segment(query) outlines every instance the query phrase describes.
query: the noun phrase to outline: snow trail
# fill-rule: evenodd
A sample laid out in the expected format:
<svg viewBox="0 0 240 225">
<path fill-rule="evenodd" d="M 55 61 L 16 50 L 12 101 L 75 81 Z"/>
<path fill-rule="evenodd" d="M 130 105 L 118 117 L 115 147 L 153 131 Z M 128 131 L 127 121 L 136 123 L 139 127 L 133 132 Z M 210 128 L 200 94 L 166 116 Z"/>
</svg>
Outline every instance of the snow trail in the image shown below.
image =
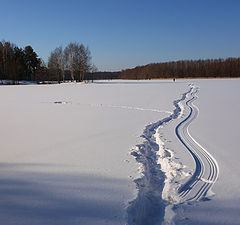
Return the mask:
<svg viewBox="0 0 240 225">
<path fill-rule="evenodd" d="M 185 100 L 188 95 L 194 89 L 190 86 L 190 90 L 183 94 L 181 98 L 172 102 L 175 108 L 169 116 L 161 120 L 146 126 L 142 136 L 144 138 L 144 142 L 136 146 L 135 150 L 131 153 L 135 158 L 141 167 L 141 177 L 134 180 L 135 183 L 138 190 L 138 194 L 135 200 L 132 201 L 127 209 L 128 217 L 128 225 L 149 225 L 160 224 L 164 221 L 165 209 L 167 205 L 171 202 L 169 198 L 170 196 L 166 194 L 170 187 L 170 182 L 174 177 L 172 172 L 177 171 L 178 164 L 171 164 L 171 152 L 168 152 L 169 160 L 165 154 L 163 144 L 158 136 L 159 129 L 164 125 L 175 119 L 179 118 L 183 107 L 180 103 Z M 170 168 L 171 172 L 167 173 Z"/>
<path fill-rule="evenodd" d="M 171 114 L 171 113 L 170 111 L 155 109 L 146 108 L 138 107 L 127 106 L 111 105 L 107 105 L 107 107 L 116 108 L 127 109 L 132 110 L 147 111 L 155 112 L 160 113 L 164 113 Z"/>
<path fill-rule="evenodd" d="M 196 201 L 204 199 L 211 194 L 210 190 L 218 178 L 219 172 L 219 167 L 215 158 L 202 146 L 193 138 L 189 132 L 189 125 L 197 118 L 199 110 L 192 102 L 197 99 L 198 88 L 190 84 L 190 90 L 183 94 L 181 98 L 173 102 L 175 108 L 169 116 L 161 120 L 146 126 L 142 136 L 145 141 L 141 144 L 137 145 L 131 154 L 135 157 L 136 161 L 140 164 L 141 172 L 141 177 L 134 180 L 138 191 L 136 199 L 132 201 L 127 209 L 128 217 L 128 225 L 141 225 L 170 224 L 174 216 L 173 206 L 188 201 Z M 165 147 L 164 143 L 160 137 L 160 130 L 172 120 L 182 118 L 185 107 L 189 109 L 189 114 L 176 126 L 175 131 L 177 137 L 191 155 L 195 163 L 195 170 L 187 182 L 180 187 L 175 184 L 176 177 L 186 177 L 182 164 L 178 163 L 173 160 L 173 152 Z"/>
<path fill-rule="evenodd" d="M 132 106 L 120 105 L 112 105 L 108 104 L 110 105 L 102 104 L 89 104 L 93 107 L 103 107 L 114 108 L 121 109 L 132 110 L 143 111 L 147 111 L 159 113 L 164 113 L 171 114 L 172 112 L 164 110 L 154 109 L 150 108 L 136 107 Z M 79 105 L 81 104 L 79 103 L 78 103 Z"/>
<path fill-rule="evenodd" d="M 117 105 L 98 104 L 85 104 L 77 102 L 77 103 L 72 102 L 68 101 L 55 101 L 53 102 L 41 102 L 43 103 L 47 103 L 47 104 L 51 103 L 58 104 L 73 104 L 81 106 L 85 106 L 98 107 L 104 107 L 113 108 L 122 109 L 131 110 L 144 111 L 148 111 L 152 112 L 161 113 L 171 114 L 172 112 L 165 110 L 156 109 L 152 108 L 135 107 L 133 106 Z"/>
</svg>

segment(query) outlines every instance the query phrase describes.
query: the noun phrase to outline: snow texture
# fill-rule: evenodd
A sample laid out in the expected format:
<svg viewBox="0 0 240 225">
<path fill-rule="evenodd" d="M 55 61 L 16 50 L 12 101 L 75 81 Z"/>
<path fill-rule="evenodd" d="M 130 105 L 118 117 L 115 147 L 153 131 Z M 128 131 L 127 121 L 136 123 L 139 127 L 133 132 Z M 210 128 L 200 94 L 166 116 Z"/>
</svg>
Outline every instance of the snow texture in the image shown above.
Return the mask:
<svg viewBox="0 0 240 225">
<path fill-rule="evenodd" d="M 0 132 L 1 149 L 0 176 L 0 220 L 3 225 L 40 225 L 44 224 L 53 225 L 79 224 L 86 225 L 125 224 L 127 219 L 127 209 L 129 201 L 136 199 L 137 191 L 133 180 L 140 176 L 137 163 L 130 153 L 132 147 L 141 141 L 140 136 L 145 125 L 165 117 L 172 111 L 172 100 L 186 89 L 186 83 L 174 83 L 166 81 L 103 81 L 92 84 L 80 84 L 30 85 L 14 86 L 8 85 L 0 86 L 1 127 Z M 158 96 L 158 100 L 156 104 L 156 96 Z"/>
<path fill-rule="evenodd" d="M 239 138 L 239 79 L 229 79 L 221 80 L 212 80 L 146 81 L 97 81 L 92 84 L 85 84 L 23 85 L 19 86 L 5 85 L 0 86 L 1 127 L 0 132 L 1 149 L 0 174 L 0 224 L 9 225 L 71 224 L 86 225 L 105 225 L 109 224 L 120 225 L 200 224 L 210 225 L 223 224 L 239 225 L 240 179 L 238 142 Z"/>
</svg>

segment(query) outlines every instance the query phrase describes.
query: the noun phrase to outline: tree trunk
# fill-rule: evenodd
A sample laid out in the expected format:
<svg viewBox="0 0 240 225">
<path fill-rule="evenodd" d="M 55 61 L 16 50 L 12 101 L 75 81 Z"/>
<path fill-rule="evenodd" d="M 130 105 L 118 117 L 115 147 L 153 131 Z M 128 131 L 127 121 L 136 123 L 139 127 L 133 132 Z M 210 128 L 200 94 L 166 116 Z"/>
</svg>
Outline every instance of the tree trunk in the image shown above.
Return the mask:
<svg viewBox="0 0 240 225">
<path fill-rule="evenodd" d="M 65 82 L 65 76 L 64 69 L 64 65 L 62 63 L 62 69 L 61 67 L 62 73 L 62 81 Z"/>
<path fill-rule="evenodd" d="M 71 78 L 73 82 L 74 80 L 74 75 L 73 72 L 74 74 L 73 67 L 73 50 L 71 46 L 70 51 L 70 64 Z"/>
</svg>

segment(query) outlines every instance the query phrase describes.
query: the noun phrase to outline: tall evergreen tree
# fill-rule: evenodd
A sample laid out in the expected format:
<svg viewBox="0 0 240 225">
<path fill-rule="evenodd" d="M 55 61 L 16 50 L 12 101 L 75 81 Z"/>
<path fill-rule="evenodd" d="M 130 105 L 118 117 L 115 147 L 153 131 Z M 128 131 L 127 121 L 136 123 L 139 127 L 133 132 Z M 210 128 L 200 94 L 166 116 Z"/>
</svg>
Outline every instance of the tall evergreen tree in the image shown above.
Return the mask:
<svg viewBox="0 0 240 225">
<path fill-rule="evenodd" d="M 27 80 L 35 80 L 35 74 L 37 67 L 40 62 L 40 60 L 38 58 L 37 54 L 36 54 L 31 46 L 26 46 L 24 49 L 24 57 L 26 68 L 26 74 Z"/>
</svg>

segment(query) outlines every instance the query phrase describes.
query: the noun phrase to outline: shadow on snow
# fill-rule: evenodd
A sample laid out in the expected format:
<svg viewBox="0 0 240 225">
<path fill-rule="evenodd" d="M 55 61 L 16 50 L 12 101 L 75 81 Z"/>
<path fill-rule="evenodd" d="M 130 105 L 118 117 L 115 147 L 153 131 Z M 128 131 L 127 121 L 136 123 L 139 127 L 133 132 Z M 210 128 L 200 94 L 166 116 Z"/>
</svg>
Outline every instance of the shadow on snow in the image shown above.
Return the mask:
<svg viewBox="0 0 240 225">
<path fill-rule="evenodd" d="M 106 221 L 112 224 L 122 224 L 124 211 L 123 204 L 120 200 L 122 196 L 127 195 L 127 184 L 125 180 L 102 177 L 97 177 L 92 175 L 66 174 L 62 174 L 31 172 L 19 172 L 19 168 L 26 166 L 32 166 L 35 164 L 18 164 L 2 163 L 0 167 L 2 170 L 0 173 L 0 220 L 3 225 L 13 224 L 18 225 L 26 224 L 36 225 L 49 224 L 53 225 L 58 224 L 72 224 L 84 225 L 89 224 L 107 224 Z"/>
</svg>

